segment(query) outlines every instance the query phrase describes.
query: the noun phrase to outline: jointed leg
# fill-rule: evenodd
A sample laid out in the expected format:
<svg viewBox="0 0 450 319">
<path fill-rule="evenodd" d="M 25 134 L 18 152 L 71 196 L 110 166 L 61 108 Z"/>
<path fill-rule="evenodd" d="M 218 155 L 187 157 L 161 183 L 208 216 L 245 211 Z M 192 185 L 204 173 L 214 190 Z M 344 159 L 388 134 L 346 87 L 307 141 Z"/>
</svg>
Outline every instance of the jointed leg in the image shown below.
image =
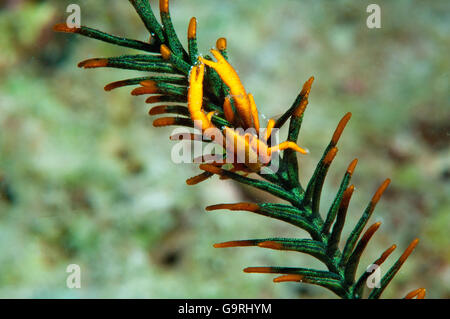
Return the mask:
<svg viewBox="0 0 450 319">
<path fill-rule="evenodd" d="M 250 103 L 249 98 L 241 82 L 237 73 L 233 67 L 229 64 L 219 51 L 213 49 L 211 52 L 217 60 L 217 62 L 212 61 L 199 57 L 199 60 L 203 63 L 214 69 L 219 75 L 224 82 L 230 89 L 231 94 L 236 104 L 235 105 L 238 113 L 247 128 L 252 127 L 252 119 L 250 107 Z"/>
<path fill-rule="evenodd" d="M 270 138 L 271 134 L 276 122 L 272 119 L 270 119 L 267 126 L 263 140 L 266 142 Z"/>
<path fill-rule="evenodd" d="M 224 103 L 223 107 L 226 120 L 234 125 L 235 115 L 232 108 L 231 101 L 229 97 L 226 97 Z"/>
<path fill-rule="evenodd" d="M 274 146 L 273 146 L 269 148 L 269 154 L 271 154 L 274 152 L 281 151 L 287 149 L 291 149 L 302 154 L 308 154 L 308 151 L 300 147 L 295 143 L 290 141 L 286 141 Z"/>
<path fill-rule="evenodd" d="M 257 134 L 259 134 L 260 125 L 257 107 L 256 106 L 253 95 L 250 93 L 249 92 L 248 96 L 250 103 L 250 109 L 253 121 L 254 127 L 256 130 Z"/>
<path fill-rule="evenodd" d="M 188 108 L 192 121 L 200 121 L 202 130 L 203 131 L 213 126 L 209 118 L 205 114 L 202 109 L 203 99 L 203 87 L 204 71 L 205 67 L 203 63 L 201 65 L 193 67 L 190 73 L 189 78 L 188 103 Z"/>
</svg>

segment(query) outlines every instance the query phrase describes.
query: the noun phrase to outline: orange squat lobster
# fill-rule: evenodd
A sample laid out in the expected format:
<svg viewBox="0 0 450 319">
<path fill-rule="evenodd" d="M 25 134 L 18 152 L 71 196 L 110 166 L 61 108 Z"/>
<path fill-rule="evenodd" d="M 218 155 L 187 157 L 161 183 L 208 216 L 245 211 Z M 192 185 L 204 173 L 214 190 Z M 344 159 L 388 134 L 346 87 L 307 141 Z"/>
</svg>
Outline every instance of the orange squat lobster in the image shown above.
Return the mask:
<svg viewBox="0 0 450 319">
<path fill-rule="evenodd" d="M 303 154 L 309 153 L 293 142 L 288 141 L 269 147 L 267 143 L 275 125 L 275 121 L 270 119 L 267 127 L 260 136 L 260 126 L 257 108 L 252 94 L 247 94 L 235 70 L 226 60 L 218 50 L 210 50 L 218 62 L 209 61 L 199 56 L 200 64 L 192 68 L 189 77 L 188 102 L 188 109 L 192 120 L 201 125 L 196 125 L 202 132 L 202 136 L 211 140 L 225 147 L 227 154 L 233 154 L 233 171 L 243 171 L 247 173 L 259 172 L 262 167 L 270 162 L 273 153 L 287 149 L 291 149 Z M 217 133 L 218 128 L 210 121 L 215 112 L 205 113 L 202 108 L 203 100 L 203 85 L 205 65 L 213 68 L 228 87 L 237 112 L 237 118 L 232 109 L 230 97 L 226 97 L 223 108 L 226 120 L 232 123 L 237 123 L 238 117 L 243 129 L 252 131 L 243 134 L 232 128 L 225 126 Z M 213 165 L 218 166 L 225 164 L 221 162 L 214 162 Z"/>
</svg>

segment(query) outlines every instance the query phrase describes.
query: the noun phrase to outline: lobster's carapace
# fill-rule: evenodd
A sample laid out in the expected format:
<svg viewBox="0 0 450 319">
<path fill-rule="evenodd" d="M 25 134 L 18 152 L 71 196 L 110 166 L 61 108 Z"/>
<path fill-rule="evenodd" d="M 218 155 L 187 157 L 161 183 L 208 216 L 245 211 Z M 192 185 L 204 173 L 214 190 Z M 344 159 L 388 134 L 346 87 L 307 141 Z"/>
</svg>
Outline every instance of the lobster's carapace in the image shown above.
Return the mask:
<svg viewBox="0 0 450 319">
<path fill-rule="evenodd" d="M 222 145 L 227 152 L 228 163 L 231 154 L 234 162 L 245 165 L 234 165 L 247 172 L 259 172 L 262 166 L 267 165 L 271 160 L 273 153 L 287 149 L 290 149 L 306 155 L 307 151 L 300 147 L 295 143 L 291 141 L 286 141 L 270 147 L 267 143 L 275 126 L 275 121 L 270 119 L 266 129 L 260 134 L 260 125 L 258 111 L 253 96 L 247 93 L 239 78 L 235 70 L 222 55 L 219 50 L 210 50 L 218 62 L 215 62 L 199 57 L 199 64 L 193 67 L 189 75 L 188 103 L 188 107 L 191 119 L 196 123 L 201 123 L 196 127 L 201 129 L 203 135 L 208 138 L 214 135 L 214 142 Z M 223 109 L 226 119 L 231 123 L 236 123 L 238 118 L 244 127 L 238 129 L 225 126 L 218 128 L 211 122 L 212 112 L 206 114 L 203 109 L 203 84 L 205 69 L 205 65 L 214 69 L 229 89 L 230 95 L 225 98 Z M 222 138 L 217 138 L 217 132 L 213 133 L 210 131 L 219 129 L 222 134 Z M 236 108 L 236 114 L 232 109 L 231 100 Z M 247 131 L 243 133 L 243 128 Z"/>
</svg>

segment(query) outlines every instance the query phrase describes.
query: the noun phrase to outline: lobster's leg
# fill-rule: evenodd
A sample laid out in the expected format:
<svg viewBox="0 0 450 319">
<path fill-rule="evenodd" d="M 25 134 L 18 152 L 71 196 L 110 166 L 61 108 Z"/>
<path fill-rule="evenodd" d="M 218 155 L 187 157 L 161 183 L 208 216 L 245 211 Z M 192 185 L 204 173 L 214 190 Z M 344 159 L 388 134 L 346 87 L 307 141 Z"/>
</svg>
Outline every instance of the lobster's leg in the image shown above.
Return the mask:
<svg viewBox="0 0 450 319">
<path fill-rule="evenodd" d="M 249 92 L 248 96 L 250 104 L 250 109 L 253 121 L 254 127 L 255 128 L 258 135 L 259 135 L 260 125 L 257 107 L 256 106 L 253 95 L 250 93 Z"/>
<path fill-rule="evenodd" d="M 264 142 L 268 142 L 267 141 L 270 137 L 272 133 L 272 131 L 275 125 L 275 120 L 271 119 L 270 119 L 267 126 L 263 139 Z"/>
<path fill-rule="evenodd" d="M 268 149 L 269 153 L 269 155 L 273 153 L 274 152 L 281 151 L 287 149 L 291 149 L 302 154 L 308 154 L 308 151 L 300 147 L 295 143 L 290 141 L 286 141 L 274 146 L 273 146 Z"/>
<path fill-rule="evenodd" d="M 205 114 L 202 109 L 203 99 L 203 89 L 204 69 L 205 67 L 203 63 L 198 66 L 194 66 L 191 71 L 189 77 L 188 103 L 188 109 L 192 120 L 201 122 L 201 127 L 202 131 L 214 127 L 210 120 Z"/>
<path fill-rule="evenodd" d="M 250 101 L 244 87 L 241 82 L 237 73 L 233 67 L 229 64 L 219 51 L 213 49 L 211 52 L 217 60 L 217 62 L 215 62 L 199 57 L 199 60 L 203 63 L 214 69 L 219 75 L 226 85 L 230 88 L 230 92 L 235 102 L 236 109 L 244 124 L 248 128 L 254 127 L 253 124 L 253 118 L 251 114 L 251 110 Z"/>
</svg>

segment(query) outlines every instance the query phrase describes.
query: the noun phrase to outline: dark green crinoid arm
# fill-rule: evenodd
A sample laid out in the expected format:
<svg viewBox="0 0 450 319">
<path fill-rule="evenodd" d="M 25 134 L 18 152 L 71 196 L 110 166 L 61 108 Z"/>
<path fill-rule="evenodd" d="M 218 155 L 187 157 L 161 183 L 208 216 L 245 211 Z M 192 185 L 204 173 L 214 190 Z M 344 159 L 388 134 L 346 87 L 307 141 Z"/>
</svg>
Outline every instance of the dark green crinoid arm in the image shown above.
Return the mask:
<svg viewBox="0 0 450 319">
<path fill-rule="evenodd" d="M 284 200 L 287 204 L 259 203 L 220 204 L 208 207 L 208 211 L 223 209 L 235 211 L 248 211 L 283 221 L 307 231 L 311 238 L 271 238 L 231 241 L 214 245 L 218 248 L 250 246 L 280 250 L 294 251 L 310 255 L 321 261 L 328 271 L 304 268 L 270 267 L 249 267 L 244 270 L 249 273 L 271 273 L 282 274 L 274 282 L 297 281 L 322 286 L 343 298 L 362 298 L 364 287 L 371 272 L 365 272 L 357 279 L 356 274 L 361 255 L 381 223 L 376 223 L 365 229 L 378 201 L 390 182 L 386 180 L 378 189 L 349 236 L 345 240 L 342 231 L 346 222 L 347 210 L 354 188 L 350 183 L 358 160 L 352 161 L 343 175 L 339 189 L 325 217 L 319 210 L 322 190 L 327 173 L 338 151 L 337 144 L 351 115 L 347 113 L 339 123 L 329 143 L 323 153 L 309 182 L 303 186 L 299 183 L 297 154 L 291 149 L 283 150 L 278 171 L 271 171 L 267 168 L 259 173 L 260 178 L 251 178 L 238 173 L 234 170 L 208 163 L 200 164 L 203 173 L 188 180 L 190 186 L 216 175 L 263 190 Z M 172 114 L 173 116 L 159 118 L 154 121 L 154 126 L 176 125 L 194 127 L 187 105 L 190 69 L 198 63 L 197 24 L 195 17 L 190 20 L 187 36 L 188 48 L 183 47 L 172 23 L 168 0 L 160 0 L 159 21 L 147 0 L 129 0 L 150 34 L 149 43 L 115 36 L 88 27 L 70 28 L 61 23 L 54 27 L 55 31 L 73 33 L 123 47 L 140 50 L 141 54 L 87 60 L 80 63 L 79 67 L 88 68 L 108 67 L 133 70 L 148 73 L 139 77 L 113 82 L 105 86 L 106 91 L 126 86 L 140 85 L 131 92 L 135 95 L 150 94 L 147 103 L 176 103 L 154 106 L 149 115 Z M 210 119 L 216 127 L 238 127 L 241 119 L 229 117 L 237 108 L 228 98 L 230 90 L 213 68 L 207 67 L 203 88 L 203 110 L 214 113 Z M 274 124 L 274 128 L 280 128 L 289 122 L 287 141 L 295 143 L 298 139 L 313 80 L 312 76 L 305 84 L 290 108 Z M 379 287 L 371 291 L 368 298 L 379 298 L 419 241 L 415 239 L 381 280 Z M 225 38 L 219 38 L 216 44 L 217 49 L 227 61 L 228 57 Z M 397 246 L 393 245 L 374 262 L 373 266 L 380 266 Z M 425 293 L 425 289 L 419 289 L 406 296 L 422 298 Z M 199 141 L 211 142 L 200 135 Z M 206 54 L 204 60 L 212 60 Z"/>
</svg>

